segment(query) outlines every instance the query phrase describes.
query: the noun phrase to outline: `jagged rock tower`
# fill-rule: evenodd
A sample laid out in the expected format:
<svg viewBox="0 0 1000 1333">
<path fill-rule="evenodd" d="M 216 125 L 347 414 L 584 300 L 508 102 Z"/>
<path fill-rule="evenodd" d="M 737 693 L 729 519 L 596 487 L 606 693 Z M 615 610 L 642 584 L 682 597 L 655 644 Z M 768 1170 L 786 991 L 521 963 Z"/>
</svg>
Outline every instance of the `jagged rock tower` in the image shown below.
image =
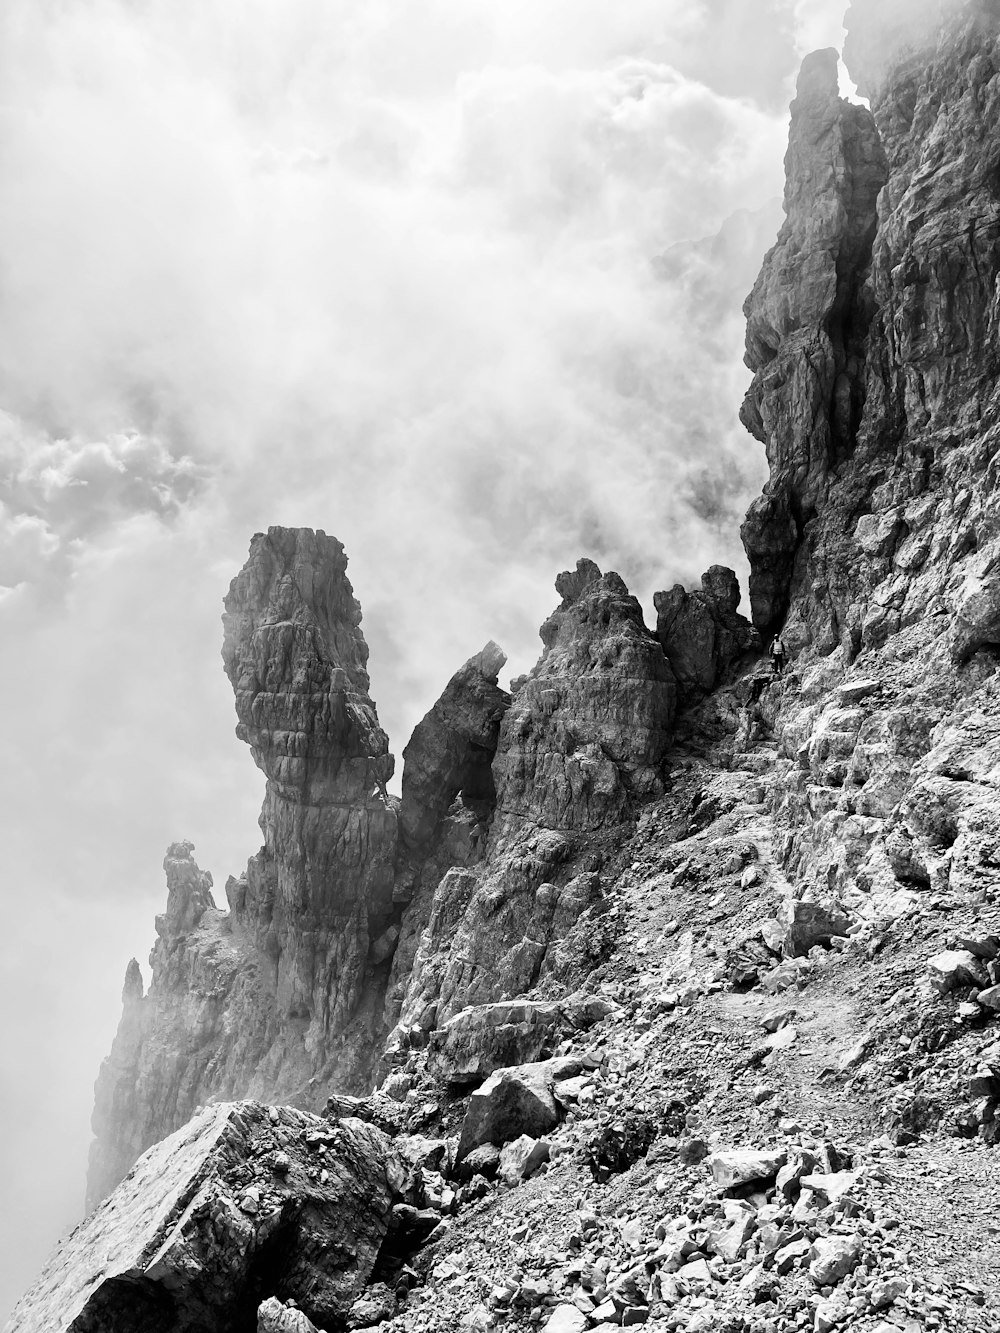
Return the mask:
<svg viewBox="0 0 1000 1333">
<path fill-rule="evenodd" d="M 236 696 L 238 729 L 268 781 L 260 823 L 265 842 L 242 876 L 226 883 L 229 912 L 219 910 L 187 843 L 174 844 L 167 853 L 168 909 L 158 920 L 149 992 L 144 997 L 138 964 L 128 965 L 121 1027 L 98 1081 L 87 1203 L 94 1205 L 122 1178 L 142 1151 L 182 1124 L 206 1101 L 250 1096 L 318 1110 L 332 1092 L 357 1092 L 464 1008 L 521 995 L 546 979 L 559 987 L 582 978 L 598 959 L 593 922 L 606 908 L 599 864 L 590 839 L 629 820 L 643 802 L 660 794 L 678 693 L 671 664 L 621 579 L 586 560 L 556 580 L 562 602 L 542 628 L 543 658 L 510 696 L 497 685 L 505 654 L 492 642 L 456 673 L 405 748 L 401 801 L 385 794 L 394 763 L 368 691 L 367 650 L 341 544 L 321 532 L 273 528 L 254 537 L 248 561 L 227 596 L 223 659 Z M 724 590 L 690 604 L 713 630 L 699 649 L 703 673 L 723 674 L 753 635 L 738 613 L 732 573 L 718 570 L 705 581 Z"/>
</svg>

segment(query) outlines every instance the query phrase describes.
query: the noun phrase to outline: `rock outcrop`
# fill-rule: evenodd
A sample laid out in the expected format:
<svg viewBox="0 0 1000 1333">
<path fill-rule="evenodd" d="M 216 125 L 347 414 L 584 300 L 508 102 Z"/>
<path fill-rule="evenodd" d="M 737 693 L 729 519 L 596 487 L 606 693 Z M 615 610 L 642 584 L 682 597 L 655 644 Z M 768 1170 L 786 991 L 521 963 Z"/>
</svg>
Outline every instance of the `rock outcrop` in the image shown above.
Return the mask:
<svg viewBox="0 0 1000 1333">
<path fill-rule="evenodd" d="M 367 650 L 341 544 L 321 532 L 273 528 L 254 537 L 248 561 L 225 600 L 223 660 L 236 694 L 237 728 L 268 780 L 260 823 L 265 841 L 241 878 L 226 883 L 229 913 L 215 909 L 208 877 L 193 863 L 190 844 L 175 844 L 167 853 L 168 911 L 158 919 L 149 992 L 142 998 L 131 970 L 122 1025 L 97 1084 L 88 1204 L 93 1207 L 120 1179 L 141 1151 L 185 1122 L 198 1105 L 213 1098 L 268 1097 L 319 1109 L 334 1077 L 349 1091 L 366 1082 L 374 1059 L 389 959 L 376 951 L 398 914 L 393 901 L 398 813 L 384 792 L 394 764 L 368 692 Z"/>
<path fill-rule="evenodd" d="M 385 1135 L 357 1119 L 332 1123 L 293 1109 L 243 1103 L 212 1106 L 146 1153 L 116 1191 L 61 1244 L 38 1284 L 18 1303 L 8 1333 L 194 1333 L 240 1333 L 254 1327 L 258 1306 L 265 1297 L 296 1301 L 304 1315 L 324 1328 L 340 1325 L 369 1280 L 389 1228 L 396 1196 L 389 1179 L 402 1177 Z"/>
<path fill-rule="evenodd" d="M 760 649 L 760 636 L 738 610 L 742 595 L 735 572 L 722 566 L 713 566 L 703 575 L 700 589 L 689 592 L 681 585 L 655 595 L 654 603 L 657 614 L 657 636 L 670 663 L 685 701 L 694 700 L 711 692 L 726 679 L 732 667 L 747 654 Z"/>
<path fill-rule="evenodd" d="M 671 739 L 677 692 L 672 669 L 654 635 L 646 628 L 640 606 L 616 573 L 603 574 L 591 560 L 581 560 L 575 571 L 561 573 L 555 586 L 563 601 L 540 629 L 544 652 L 533 672 L 513 684 L 513 701 L 502 719 L 493 770 L 497 804 L 482 861 L 449 870 L 428 889 L 429 902 L 414 902 L 403 930 L 420 931 L 417 947 L 391 994 L 399 1021 L 390 1049 L 397 1053 L 467 1007 L 522 995 L 546 974 L 571 977 L 599 961 L 587 951 L 598 942 L 590 923 L 604 906 L 590 836 L 620 825 L 663 788 L 663 764 Z"/>
<path fill-rule="evenodd" d="M 825 50 L 806 57 L 791 110 L 791 134 L 786 162 L 785 223 L 747 303 L 747 363 L 756 374 L 741 413 L 745 426 L 766 446 L 771 475 L 763 496 L 749 510 L 742 533 L 751 566 L 750 595 L 754 622 L 765 634 L 776 628 L 787 612 L 793 571 L 804 528 L 822 505 L 835 468 L 853 453 L 865 400 L 864 359 L 872 308 L 864 287 L 876 228 L 876 199 L 886 179 L 885 159 L 873 118 L 867 110 L 839 98 L 836 50 Z"/>
<path fill-rule="evenodd" d="M 97 1205 L 143 1151 L 212 1099 L 253 1096 L 320 1110 L 331 1092 L 356 1093 L 370 1087 L 391 1028 L 390 1053 L 404 1053 L 468 1004 L 485 1005 L 522 994 L 544 975 L 578 981 L 600 958 L 600 936 L 586 919 L 604 906 L 588 836 L 617 825 L 658 792 L 676 704 L 674 673 L 621 579 L 585 561 L 557 582 L 563 603 L 542 628 L 544 655 L 513 701 L 497 682 L 504 654 L 493 642 L 456 672 L 405 748 L 401 802 L 385 795 L 393 761 L 368 692 L 367 651 L 341 545 L 322 533 L 273 529 L 254 538 L 249 559 L 227 596 L 223 659 L 236 696 L 238 729 L 268 781 L 260 822 L 265 842 L 242 877 L 226 883 L 229 912 L 220 911 L 187 843 L 172 845 L 167 854 L 168 907 L 159 919 L 148 994 L 136 966 L 129 967 L 121 1028 L 98 1082 L 87 1203 Z"/>
<path fill-rule="evenodd" d="M 755 364 L 765 357 L 776 310 L 809 311 L 809 329 L 822 308 L 827 328 L 842 291 L 853 293 L 840 395 L 786 394 L 783 385 L 816 384 L 816 337 L 802 328 L 783 334 L 776 354 L 778 398 L 771 398 L 772 362 L 760 368 L 744 414 L 749 426 L 767 439 L 772 479 L 744 530 L 755 576 L 754 618 L 763 627 L 788 608 L 782 635 L 796 657 L 797 695 L 764 703 L 761 725 L 777 740 L 779 761 L 791 765 L 779 815 L 788 835 L 787 869 L 796 879 L 823 883 L 871 904 L 897 894 L 992 884 L 991 859 L 999 829 L 986 790 L 995 786 L 995 663 L 1000 644 L 1000 549 L 996 525 L 1000 446 L 997 282 L 1000 275 L 995 129 L 1000 100 L 995 72 L 1000 49 L 1000 13 L 984 0 L 903 7 L 894 0 L 871 0 L 850 8 L 846 59 L 872 109 L 846 112 L 832 89 L 833 54 L 810 59 L 793 115 L 788 187 L 789 219 L 748 304 L 748 349 Z M 763 550 L 769 522 L 784 507 L 795 517 L 795 537 L 776 565 Z M 846 174 L 825 169 L 809 147 L 820 124 L 827 146 L 841 136 L 844 164 L 868 154 Z M 818 268 L 804 220 L 813 196 L 825 239 Z M 821 401 L 850 403 L 850 430 L 836 427 L 836 413 L 816 414 Z M 878 180 L 883 179 L 873 234 L 869 202 Z M 850 199 L 831 190 L 838 179 L 855 179 Z"/>
<path fill-rule="evenodd" d="M 456 797 L 486 825 L 497 801 L 491 766 L 497 749 L 501 721 L 510 703 L 510 696 L 498 686 L 498 677 L 507 657 L 496 643 L 491 642 L 455 674 L 432 709 L 417 726 L 403 754 L 402 803 L 400 809 L 400 838 L 410 852 L 425 848 Z"/>
<path fill-rule="evenodd" d="M 504 692 L 494 643 L 457 671 L 406 747 L 401 800 L 385 795 L 392 762 L 368 690 L 365 647 L 340 545 L 321 534 L 276 529 L 257 539 L 227 602 L 225 655 L 243 735 L 267 778 L 262 848 L 219 910 L 187 843 L 172 845 L 148 994 L 134 960 L 126 974 L 121 1028 L 98 1085 L 91 1197 L 108 1191 L 143 1150 L 211 1098 L 260 1094 L 345 1117 L 337 1127 L 290 1109 L 214 1106 L 145 1158 L 61 1251 L 12 1328 L 210 1328 L 491 1328 L 509 1316 L 553 1329 L 661 1324 L 695 1333 L 714 1327 L 943 1325 L 970 1333 L 996 1328 L 1000 1249 L 981 1222 L 996 1193 L 992 1148 L 1000 1142 L 1000 557 L 1000 146 L 1000 8 L 994 0 L 859 0 L 850 8 L 847 59 L 871 110 L 840 99 L 833 51 L 806 59 L 792 110 L 785 223 L 747 304 L 751 385 L 743 420 L 766 446 L 771 478 L 745 521 L 753 626 L 741 616 L 735 575 L 714 565 L 697 589 L 658 593 L 655 635 L 622 580 L 586 560 L 560 576 L 538 666 Z M 955 1250 L 919 1257 L 941 1214 L 940 1179 L 961 1180 L 948 1205 L 968 1219 Z M 783 677 L 754 667 L 762 637 L 779 627 L 792 659 Z M 402 1271 L 401 1256 L 432 1238 L 430 1252 Z"/>
</svg>

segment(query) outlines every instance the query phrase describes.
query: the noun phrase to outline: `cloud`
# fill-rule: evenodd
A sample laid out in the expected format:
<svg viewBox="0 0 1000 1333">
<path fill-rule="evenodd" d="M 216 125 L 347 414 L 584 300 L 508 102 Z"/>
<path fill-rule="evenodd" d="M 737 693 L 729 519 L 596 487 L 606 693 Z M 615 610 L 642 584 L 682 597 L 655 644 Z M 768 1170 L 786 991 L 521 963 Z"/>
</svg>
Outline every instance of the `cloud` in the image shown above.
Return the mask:
<svg viewBox="0 0 1000 1333">
<path fill-rule="evenodd" d="M 21 1086 L 46 1090 L 43 1122 L 14 1087 L 6 1114 L 3 1168 L 21 1200 L 0 1307 L 30 1278 L 45 1244 L 78 1203 L 91 1083 L 112 1034 L 125 961 L 145 948 L 163 893 L 159 864 L 167 841 L 190 836 L 219 883 L 255 850 L 260 777 L 233 733 L 232 701 L 219 662 L 221 598 L 255 531 L 277 522 L 321 526 L 345 541 L 372 651 L 373 691 L 397 753 L 452 671 L 491 636 L 509 648 L 513 673 L 532 665 L 555 574 L 585 553 L 621 573 L 643 598 L 719 559 L 739 564 L 738 517 L 763 478 L 763 458 L 735 417 L 745 383 L 740 306 L 776 228 L 787 103 L 804 34 L 836 27 L 834 0 L 632 0 L 625 6 L 592 0 L 217 0 L 8 0 L 0 9 L 0 304 L 0 675 L 8 708 L 0 799 L 7 821 L 1 1003 L 24 1016 L 9 1058 Z"/>
</svg>

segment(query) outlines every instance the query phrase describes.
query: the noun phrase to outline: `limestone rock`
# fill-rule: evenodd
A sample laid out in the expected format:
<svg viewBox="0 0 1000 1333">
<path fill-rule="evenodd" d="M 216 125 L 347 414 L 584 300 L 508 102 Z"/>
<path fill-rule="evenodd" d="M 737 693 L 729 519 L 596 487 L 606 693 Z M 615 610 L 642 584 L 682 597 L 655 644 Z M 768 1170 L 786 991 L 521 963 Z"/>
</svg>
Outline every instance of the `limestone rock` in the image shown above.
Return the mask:
<svg viewBox="0 0 1000 1333">
<path fill-rule="evenodd" d="M 484 820 L 491 816 L 496 797 L 491 767 L 497 748 L 502 717 L 510 705 L 510 697 L 496 682 L 507 657 L 492 641 L 455 674 L 432 709 L 416 727 L 403 753 L 402 804 L 400 810 L 400 835 L 410 849 L 426 845 L 455 798 L 460 795 L 466 807 L 480 810 Z"/>
<path fill-rule="evenodd" d="M 787 1153 L 781 1150 L 768 1151 L 746 1150 L 727 1150 L 714 1153 L 706 1160 L 716 1185 L 724 1189 L 731 1189 L 757 1181 L 764 1182 L 774 1180 L 787 1159 Z"/>
<path fill-rule="evenodd" d="M 542 1063 L 497 1071 L 472 1095 L 463 1121 L 457 1156 L 459 1162 L 475 1148 L 486 1143 L 503 1144 L 525 1135 L 538 1139 L 559 1124 L 559 1112 L 553 1094 L 553 1072 L 550 1064 Z"/>
<path fill-rule="evenodd" d="M 861 1243 L 856 1236 L 831 1236 L 818 1238 L 814 1243 L 810 1255 L 809 1273 L 817 1286 L 833 1286 L 849 1274 L 858 1264 L 861 1253 Z"/>
<path fill-rule="evenodd" d="M 393 1195 L 388 1182 L 389 1143 L 376 1129 L 354 1120 L 335 1126 L 303 1112 L 246 1102 L 209 1107 L 182 1129 L 151 1148 L 109 1198 L 59 1246 L 37 1283 L 15 1308 L 9 1333 L 116 1333 L 126 1327 L 157 1333 L 196 1333 L 205 1328 L 234 1333 L 255 1323 L 263 1282 L 283 1301 L 294 1299 L 307 1318 L 325 1327 L 343 1318 L 367 1282 L 386 1232 Z M 273 1303 L 262 1316 L 283 1333 L 304 1333 L 291 1311 L 275 1311 Z M 309 1136 L 320 1134 L 327 1146 L 324 1172 L 319 1172 Z"/>
<path fill-rule="evenodd" d="M 547 1321 L 544 1328 L 544 1333 L 584 1333 L 588 1326 L 588 1321 L 585 1315 L 573 1305 L 563 1304 L 556 1307 Z"/>
<path fill-rule="evenodd" d="M 833 938 L 848 936 L 851 920 L 844 911 L 832 905 L 827 906 L 814 901 L 788 899 L 783 902 L 778 910 L 777 919 L 783 930 L 781 945 L 782 952 L 786 958 L 803 957 L 815 945 L 829 946 Z"/>
<path fill-rule="evenodd" d="M 685 697 L 695 698 L 714 689 L 740 657 L 752 649 L 760 649 L 759 635 L 738 611 L 741 594 L 735 572 L 722 566 L 712 566 L 703 577 L 700 590 L 689 593 L 679 584 L 669 591 L 655 594 L 654 602 L 658 615 L 656 633 Z"/>
<path fill-rule="evenodd" d="M 505 1146 L 500 1152 L 499 1173 L 500 1177 L 506 1184 L 513 1186 L 530 1177 L 550 1158 L 550 1144 L 545 1138 L 537 1139 L 528 1134 L 523 1134 Z"/>
<path fill-rule="evenodd" d="M 534 670 L 513 686 L 513 703 L 503 716 L 493 771 L 498 799 L 482 861 L 444 874 L 419 904 L 415 897 L 402 924 L 415 943 L 403 975 L 396 971 L 391 989 L 402 1029 L 410 1029 L 432 1013 L 435 1028 L 466 1007 L 523 994 L 549 971 L 560 975 L 576 965 L 579 978 L 598 961 L 592 954 L 594 933 L 586 924 L 604 907 L 599 875 L 574 863 L 574 850 L 583 837 L 618 825 L 663 790 L 663 765 L 671 741 L 676 702 L 676 682 L 660 645 L 644 624 L 641 608 L 617 574 L 603 574 L 593 562 L 581 559 L 575 571 L 562 573 L 555 584 L 563 602 L 541 628 L 544 651 Z"/>
<path fill-rule="evenodd" d="M 560 1001 L 509 1001 L 463 1009 L 431 1035 L 430 1066 L 448 1082 L 456 1085 L 479 1082 L 500 1068 L 537 1062 L 550 1056 L 561 1040 L 573 1033 L 586 1031 L 615 1011 L 616 1006 L 602 998 L 583 995 Z"/>
<path fill-rule="evenodd" d="M 756 374 L 740 415 L 748 429 L 766 445 L 771 476 L 763 496 L 751 508 L 742 529 L 751 568 L 750 592 L 754 623 L 766 634 L 781 622 L 787 609 L 795 555 L 804 527 L 822 502 L 832 469 L 852 453 L 864 403 L 864 344 L 871 312 L 863 288 L 876 226 L 876 199 L 886 179 L 885 159 L 871 113 L 839 98 L 836 51 L 815 52 L 804 61 L 792 110 L 785 197 L 786 220 L 747 304 L 747 363 Z"/>
<path fill-rule="evenodd" d="M 662 790 L 661 766 L 669 743 L 676 700 L 676 681 L 656 639 L 645 627 L 640 606 L 616 573 L 603 574 L 592 561 L 580 560 L 575 571 L 561 574 L 555 584 L 564 601 L 540 629 L 545 650 L 539 663 L 519 687 L 504 722 L 495 767 L 500 817 L 507 823 L 528 816 L 550 828 L 593 829 L 621 819 L 634 796 L 653 796 Z"/>
<path fill-rule="evenodd" d="M 261 1303 L 258 1312 L 257 1333 L 318 1333 L 316 1327 L 301 1310 L 284 1304 L 272 1297 Z"/>
<path fill-rule="evenodd" d="M 928 961 L 927 966 L 932 985 L 942 994 L 961 987 L 976 985 L 985 986 L 987 982 L 986 974 L 980 961 L 970 952 L 963 950 L 945 950 Z"/>
<path fill-rule="evenodd" d="M 127 1001 L 118 1037 L 97 1084 L 88 1202 L 91 1207 L 114 1186 L 144 1149 L 185 1122 L 197 1106 L 212 1098 L 240 1096 L 297 1097 L 317 1107 L 323 1095 L 322 1080 L 336 1074 L 347 1090 L 370 1075 L 387 970 L 371 975 L 368 951 L 392 923 L 397 816 L 384 791 L 394 765 L 368 689 L 366 646 L 341 544 L 321 532 L 275 528 L 254 537 L 247 564 L 231 586 L 225 605 L 223 661 L 236 695 L 238 731 L 268 779 L 260 822 L 265 842 L 241 879 L 227 882 L 228 914 L 216 910 L 210 893 L 211 877 L 197 869 L 188 843 L 174 844 L 167 852 L 168 910 L 158 919 L 149 992 Z M 354 1021 L 354 1040 L 342 1039 Z"/>
</svg>

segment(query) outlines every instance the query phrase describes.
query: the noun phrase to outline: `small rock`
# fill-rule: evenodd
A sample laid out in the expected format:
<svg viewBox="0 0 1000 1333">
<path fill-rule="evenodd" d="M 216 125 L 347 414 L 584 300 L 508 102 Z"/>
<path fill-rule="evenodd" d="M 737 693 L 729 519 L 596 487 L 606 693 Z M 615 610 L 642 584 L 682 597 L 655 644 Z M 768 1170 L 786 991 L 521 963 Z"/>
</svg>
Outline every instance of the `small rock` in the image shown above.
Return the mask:
<svg viewBox="0 0 1000 1333">
<path fill-rule="evenodd" d="M 869 1290 L 869 1298 L 872 1308 L 877 1310 L 886 1308 L 891 1305 L 906 1292 L 907 1284 L 904 1279 L 897 1277 L 875 1282 Z"/>
<path fill-rule="evenodd" d="M 831 1236 L 817 1239 L 812 1248 L 809 1270 L 812 1280 L 818 1287 L 835 1286 L 857 1266 L 861 1253 L 861 1244 L 857 1237 Z"/>
<path fill-rule="evenodd" d="M 500 1155 L 499 1172 L 501 1179 L 509 1185 L 513 1186 L 530 1177 L 550 1158 L 550 1145 L 547 1139 L 535 1139 L 528 1135 L 522 1135 L 519 1139 L 505 1146 Z"/>
<path fill-rule="evenodd" d="M 567 1304 L 561 1304 L 555 1308 L 544 1327 L 544 1333 L 584 1333 L 590 1323 L 584 1313 L 573 1305 Z"/>
</svg>

